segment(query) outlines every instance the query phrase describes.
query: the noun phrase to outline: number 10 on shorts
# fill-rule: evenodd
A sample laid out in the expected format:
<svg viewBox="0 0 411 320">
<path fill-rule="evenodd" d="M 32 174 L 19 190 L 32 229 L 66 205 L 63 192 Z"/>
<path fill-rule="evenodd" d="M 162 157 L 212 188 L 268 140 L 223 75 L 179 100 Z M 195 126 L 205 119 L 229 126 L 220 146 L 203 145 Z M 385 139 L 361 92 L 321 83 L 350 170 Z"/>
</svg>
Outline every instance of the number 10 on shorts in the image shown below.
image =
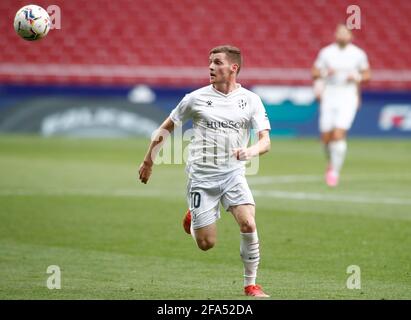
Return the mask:
<svg viewBox="0 0 411 320">
<path fill-rule="evenodd" d="M 201 194 L 198 192 L 191 192 L 190 195 L 191 202 L 190 203 L 190 207 L 193 208 L 199 208 L 201 203 Z"/>
</svg>

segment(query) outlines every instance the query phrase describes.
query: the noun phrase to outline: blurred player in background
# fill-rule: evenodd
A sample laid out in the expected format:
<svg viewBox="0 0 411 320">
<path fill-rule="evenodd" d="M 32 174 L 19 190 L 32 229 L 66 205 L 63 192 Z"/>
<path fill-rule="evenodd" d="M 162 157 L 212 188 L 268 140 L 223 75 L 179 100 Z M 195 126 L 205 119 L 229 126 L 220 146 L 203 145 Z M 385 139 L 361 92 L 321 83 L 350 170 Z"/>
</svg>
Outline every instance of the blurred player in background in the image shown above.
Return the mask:
<svg viewBox="0 0 411 320">
<path fill-rule="evenodd" d="M 342 24 L 337 26 L 335 35 L 336 41 L 320 50 L 312 70 L 312 74 L 314 81 L 314 89 L 316 97 L 320 103 L 320 109 L 319 128 L 324 146 L 328 162 L 325 179 L 328 186 L 335 187 L 339 182 L 340 172 L 346 156 L 347 144 L 346 140 L 347 132 L 351 127 L 355 116 L 360 104 L 360 84 L 370 79 L 370 69 L 367 56 L 363 50 L 351 43 L 352 39 L 352 31 Z"/>
<path fill-rule="evenodd" d="M 166 135 L 174 130 L 174 126 L 181 125 L 189 119 L 193 120 L 193 138 L 190 144 L 186 170 L 188 174 L 187 201 L 189 209 L 184 220 L 184 230 L 192 235 L 200 249 L 209 250 L 215 245 L 217 236 L 216 222 L 220 217 L 220 200 L 224 209 L 232 213 L 240 228 L 240 253 L 244 266 L 244 291 L 247 296 L 268 297 L 256 282 L 257 271 L 260 259 L 259 242 L 255 218 L 255 203 L 245 177 L 244 162 L 269 151 L 270 147 L 269 129 L 270 125 L 261 100 L 257 95 L 242 87 L 236 81 L 242 62 L 241 52 L 238 48 L 230 46 L 220 46 L 211 50 L 209 56 L 210 85 L 187 94 L 160 127 L 166 134 L 160 132 L 151 143 L 139 171 L 140 180 L 145 184 L 150 177 L 155 156 L 157 155 Z M 258 131 L 258 142 L 247 148 L 251 129 Z"/>
</svg>

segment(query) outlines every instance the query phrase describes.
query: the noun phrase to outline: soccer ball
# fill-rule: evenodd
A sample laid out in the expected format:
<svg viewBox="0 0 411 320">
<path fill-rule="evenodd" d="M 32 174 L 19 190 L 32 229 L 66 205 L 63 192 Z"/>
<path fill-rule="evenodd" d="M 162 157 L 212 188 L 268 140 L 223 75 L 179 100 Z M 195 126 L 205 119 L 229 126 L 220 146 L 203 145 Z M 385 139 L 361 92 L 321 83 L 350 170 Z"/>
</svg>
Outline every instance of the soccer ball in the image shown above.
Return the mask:
<svg viewBox="0 0 411 320">
<path fill-rule="evenodd" d="M 49 15 L 46 10 L 39 6 L 35 5 L 27 5 L 18 10 L 15 17 L 14 24 L 14 28 L 17 34 L 25 40 L 30 41 L 38 40 L 45 37 L 48 33 L 51 27 L 51 20 Z"/>
</svg>

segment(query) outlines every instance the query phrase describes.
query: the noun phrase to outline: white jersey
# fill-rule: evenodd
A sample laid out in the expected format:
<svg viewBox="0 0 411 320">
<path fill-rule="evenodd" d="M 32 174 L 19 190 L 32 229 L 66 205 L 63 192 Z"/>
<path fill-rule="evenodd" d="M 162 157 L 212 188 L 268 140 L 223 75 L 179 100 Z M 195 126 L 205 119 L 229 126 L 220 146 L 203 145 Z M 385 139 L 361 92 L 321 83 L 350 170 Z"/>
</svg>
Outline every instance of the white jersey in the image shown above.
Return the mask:
<svg viewBox="0 0 411 320">
<path fill-rule="evenodd" d="M 358 73 L 369 68 L 368 58 L 364 51 L 351 43 L 343 48 L 339 47 L 336 42 L 321 49 L 315 62 L 314 65 L 318 70 L 325 71 L 331 69 L 335 71 L 334 75 L 326 76 L 325 81 L 325 90 L 333 91 L 333 93 L 339 92 L 342 94 L 348 94 L 357 95 L 357 85 L 353 82 L 347 82 L 347 77 Z"/>
<path fill-rule="evenodd" d="M 170 115 L 171 120 L 177 125 L 181 125 L 189 119 L 193 120 L 193 129 L 186 168 L 190 179 L 200 180 L 217 179 L 236 170 L 241 170 L 244 174 L 244 162 L 236 160 L 232 153 L 234 148 L 247 147 L 250 137 L 250 130 L 254 128 L 256 132 L 270 129 L 270 124 L 261 99 L 254 93 L 242 87 L 238 83 L 238 88 L 228 94 L 221 93 L 211 85 L 201 88 L 186 95 Z"/>
</svg>

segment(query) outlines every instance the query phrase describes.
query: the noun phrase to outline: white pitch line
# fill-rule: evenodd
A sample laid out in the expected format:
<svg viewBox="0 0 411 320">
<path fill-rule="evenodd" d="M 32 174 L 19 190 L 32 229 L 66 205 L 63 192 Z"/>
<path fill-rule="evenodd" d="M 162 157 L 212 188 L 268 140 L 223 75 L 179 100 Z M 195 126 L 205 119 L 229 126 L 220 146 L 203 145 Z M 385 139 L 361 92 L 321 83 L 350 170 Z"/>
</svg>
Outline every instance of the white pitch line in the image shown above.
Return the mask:
<svg viewBox="0 0 411 320">
<path fill-rule="evenodd" d="M 305 182 L 320 182 L 324 180 L 323 175 L 318 175 L 313 174 L 309 175 L 287 175 L 269 176 L 247 177 L 249 184 L 254 185 L 277 184 L 287 184 Z M 411 180 L 411 176 L 406 174 L 392 174 L 376 173 L 371 174 L 358 174 L 344 175 L 343 177 L 344 181 L 353 181 L 364 180 L 371 181 L 383 179 L 400 179 L 402 180 L 407 179 Z"/>
<path fill-rule="evenodd" d="M 159 191 L 147 190 L 142 191 L 142 190 L 127 189 L 119 190 L 104 190 L 82 189 L 53 190 L 0 190 L 0 196 L 96 196 L 119 197 L 174 197 L 178 195 L 175 193 L 171 193 L 168 191 L 165 193 Z M 180 194 L 184 195 L 183 192 Z"/>
<path fill-rule="evenodd" d="M 322 181 L 322 177 L 318 175 L 284 175 L 280 176 L 269 176 L 253 177 L 247 178 L 249 184 L 255 185 L 266 184 L 277 183 L 277 184 L 281 183 L 283 184 L 299 182 L 315 182 Z"/>
<path fill-rule="evenodd" d="M 328 195 L 317 193 L 295 192 L 291 192 L 276 190 L 253 190 L 253 195 L 260 197 L 276 198 L 281 199 L 301 200 L 320 201 L 343 202 L 355 203 L 376 204 L 403 205 L 411 205 L 411 200 L 409 199 L 394 198 L 382 197 L 355 196 L 339 195 L 340 196 L 332 195 Z"/>
<path fill-rule="evenodd" d="M 184 197 L 183 192 L 179 193 L 174 193 L 149 190 L 145 191 L 129 189 L 119 190 L 100 190 L 78 189 L 72 189 L 68 190 L 0 190 L 0 197 L 9 196 L 93 196 L 116 197 L 134 197 L 138 198 L 149 197 L 172 197 L 174 198 L 179 196 Z M 404 205 L 411 205 L 411 200 L 399 198 L 378 197 L 361 196 L 333 195 L 329 195 L 317 193 L 295 192 L 282 191 L 278 190 L 254 190 L 253 194 L 258 197 L 264 197 L 282 199 L 298 200 L 342 202 L 356 203 L 375 204 Z"/>
</svg>

